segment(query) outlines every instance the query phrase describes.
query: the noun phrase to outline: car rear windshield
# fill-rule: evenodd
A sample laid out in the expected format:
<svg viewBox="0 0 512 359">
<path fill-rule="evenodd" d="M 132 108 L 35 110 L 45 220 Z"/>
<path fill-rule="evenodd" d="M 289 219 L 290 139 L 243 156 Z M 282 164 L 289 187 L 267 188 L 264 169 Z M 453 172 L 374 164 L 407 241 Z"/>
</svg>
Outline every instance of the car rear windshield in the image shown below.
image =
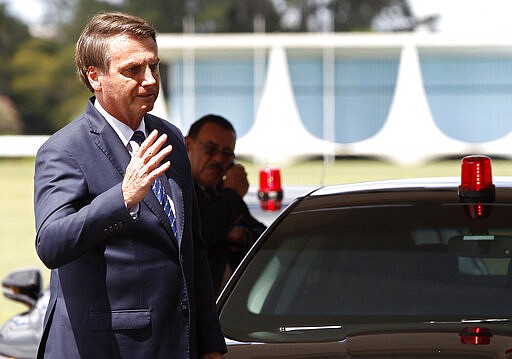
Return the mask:
<svg viewBox="0 0 512 359">
<path fill-rule="evenodd" d="M 257 252 L 250 260 L 221 310 L 221 322 L 227 336 L 239 340 L 288 340 L 283 334 L 288 328 L 317 327 L 336 328 L 352 324 L 392 322 L 400 323 L 415 322 L 477 320 L 485 318 L 512 318 L 512 207 L 507 205 L 467 205 L 449 204 L 363 206 L 323 209 L 292 213 L 286 216 L 276 228 L 258 243 Z"/>
</svg>

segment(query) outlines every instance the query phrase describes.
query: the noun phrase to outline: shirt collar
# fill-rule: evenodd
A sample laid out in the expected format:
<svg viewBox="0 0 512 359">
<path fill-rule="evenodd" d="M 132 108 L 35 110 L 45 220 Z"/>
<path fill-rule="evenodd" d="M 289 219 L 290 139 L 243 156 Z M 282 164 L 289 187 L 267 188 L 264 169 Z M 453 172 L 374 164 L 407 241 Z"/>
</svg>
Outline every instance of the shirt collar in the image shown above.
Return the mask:
<svg viewBox="0 0 512 359">
<path fill-rule="evenodd" d="M 129 141 L 133 135 L 134 131 L 127 125 L 108 113 L 101 105 L 97 99 L 94 102 L 94 106 L 98 111 L 106 120 L 116 133 L 121 140 L 125 147 L 128 145 Z M 138 128 L 136 130 L 142 131 L 147 138 L 147 133 L 146 133 L 144 117 L 143 117 L 140 123 Z"/>
</svg>

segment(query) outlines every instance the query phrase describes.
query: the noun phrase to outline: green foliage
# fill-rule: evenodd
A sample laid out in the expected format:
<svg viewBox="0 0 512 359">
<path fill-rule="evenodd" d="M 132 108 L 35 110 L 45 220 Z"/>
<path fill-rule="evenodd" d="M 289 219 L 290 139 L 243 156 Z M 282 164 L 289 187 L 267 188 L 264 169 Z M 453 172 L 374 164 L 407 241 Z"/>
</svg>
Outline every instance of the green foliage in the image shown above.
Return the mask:
<svg viewBox="0 0 512 359">
<path fill-rule="evenodd" d="M 61 20 L 63 21 L 60 26 L 59 37 L 61 40 L 67 43 L 75 43 L 88 20 L 94 15 L 100 12 L 125 10 L 118 6 L 107 1 L 95 0 L 46 0 L 51 1 L 56 4 L 55 8 L 58 12 L 62 7 L 58 4 L 64 2 L 70 4 L 68 8 L 69 10 L 67 17 Z"/>
<path fill-rule="evenodd" d="M 122 8 L 125 12 L 142 17 L 156 28 L 158 32 L 162 33 L 169 32 L 182 32 L 183 28 L 183 20 L 186 14 L 186 1 L 182 0 L 152 0 L 151 6 L 148 6 L 147 1 L 135 0 L 126 0 L 122 2 Z"/>
<path fill-rule="evenodd" d="M 1 3 L 0 4 L 0 82 L 0 94 L 9 95 L 10 91 L 10 80 L 12 76 L 10 66 L 10 59 L 19 47 L 29 36 L 28 27 L 18 20 L 8 15 L 6 11 L 6 5 Z"/>
<path fill-rule="evenodd" d="M 6 5 L 0 2 L 0 43 L 2 50 L 1 55 L 9 55 L 13 54 L 18 47 L 20 43 L 29 37 L 28 27 L 19 20 L 8 15 L 6 11 Z"/>
<path fill-rule="evenodd" d="M 235 0 L 210 1 L 204 0 L 199 3 L 195 13 L 196 31 L 199 32 L 251 32 L 255 31 L 254 26 L 254 21 L 257 16 L 265 20 L 265 30 L 268 32 L 280 31 L 280 16 L 271 0 L 257 0 L 253 1 Z"/>
<path fill-rule="evenodd" d="M 395 7 L 398 13 L 397 17 L 404 17 L 408 18 L 410 14 L 409 6 L 405 0 L 374 0 L 370 1 L 350 0 L 344 0 L 331 2 L 329 9 L 334 13 L 334 31 L 340 32 L 347 31 L 369 31 L 372 27 L 372 20 L 384 10 L 391 7 Z"/>
<path fill-rule="evenodd" d="M 34 38 L 24 44 L 23 48 L 18 51 L 14 57 L 12 63 L 14 78 L 12 85 L 12 96 L 16 103 L 27 104 L 19 109 L 25 124 L 27 133 L 51 133 L 68 123 L 78 111 L 69 109 L 80 101 L 80 111 L 84 108 L 84 99 L 88 98 L 87 92 L 78 80 L 75 73 L 73 56 L 74 46 L 70 44 L 66 45 L 61 45 L 57 42 L 45 39 Z"/>
<path fill-rule="evenodd" d="M 265 17 L 267 31 L 274 31 L 279 30 L 279 16 L 275 9 L 272 0 L 219 0 L 215 1 L 207 0 L 188 1 L 180 0 L 154 0 L 151 6 L 147 6 L 146 2 L 139 0 L 126 0 L 121 3 L 122 10 L 142 17 L 152 24 L 160 33 L 171 32 L 183 32 L 185 19 L 194 17 L 194 32 L 253 32 L 253 18 L 259 14 Z"/>
<path fill-rule="evenodd" d="M 290 21 L 282 24 L 283 30 L 288 31 L 301 32 L 324 31 L 346 32 L 351 31 L 372 31 L 374 21 L 378 16 L 391 9 L 387 15 L 390 30 L 395 31 L 400 30 L 404 25 L 414 22 L 407 0 L 332 0 L 318 1 L 296 0 L 276 0 L 281 6 L 280 14 L 283 19 L 286 14 L 294 13 L 295 21 Z"/>
</svg>

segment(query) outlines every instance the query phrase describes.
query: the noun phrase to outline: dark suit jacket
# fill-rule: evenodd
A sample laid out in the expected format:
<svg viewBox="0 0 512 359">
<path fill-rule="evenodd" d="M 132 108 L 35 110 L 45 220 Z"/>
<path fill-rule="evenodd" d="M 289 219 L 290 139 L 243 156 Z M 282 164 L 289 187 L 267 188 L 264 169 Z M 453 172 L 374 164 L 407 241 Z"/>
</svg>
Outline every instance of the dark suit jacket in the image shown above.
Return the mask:
<svg viewBox="0 0 512 359">
<path fill-rule="evenodd" d="M 234 191 L 230 189 L 219 189 L 215 191 L 210 190 L 210 192 L 203 190 L 196 182 L 195 186 L 202 226 L 202 234 L 208 249 L 208 256 L 210 268 L 216 293 L 220 293 L 226 265 L 229 261 L 234 271 L 249 249 L 266 228 L 266 226 L 253 217 L 243 199 Z M 228 233 L 235 226 L 239 226 L 245 229 L 247 237 L 247 242 L 245 248 L 239 248 L 240 252 L 234 253 L 229 250 Z"/>
<path fill-rule="evenodd" d="M 217 315 L 204 242 L 201 237 L 199 219 L 190 167 L 182 134 L 176 127 L 157 117 L 146 115 L 145 121 L 148 132 L 154 129 L 168 134 L 168 143 L 174 147 L 169 157 L 171 165 L 164 183 L 175 204 L 179 238 L 175 238 L 162 208 L 151 190 L 140 204 L 139 216 L 134 221 L 126 208 L 121 193 L 121 184 L 130 155 L 115 132 L 95 108 L 91 97 L 84 114 L 52 136 L 39 150 L 36 158 L 35 185 L 36 250 L 43 263 L 52 270 L 50 283 L 51 293 L 39 355 L 52 358 L 194 358 L 206 352 L 226 350 Z"/>
</svg>

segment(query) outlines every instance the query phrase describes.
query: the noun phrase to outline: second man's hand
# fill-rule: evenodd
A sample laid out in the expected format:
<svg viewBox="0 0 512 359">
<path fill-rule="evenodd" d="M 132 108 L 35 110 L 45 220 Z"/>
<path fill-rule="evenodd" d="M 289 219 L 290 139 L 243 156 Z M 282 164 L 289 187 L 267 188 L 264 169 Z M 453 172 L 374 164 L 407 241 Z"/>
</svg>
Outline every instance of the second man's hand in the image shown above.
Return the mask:
<svg viewBox="0 0 512 359">
<path fill-rule="evenodd" d="M 126 169 L 122 184 L 122 191 L 124 200 L 127 208 L 131 208 L 141 201 L 147 193 L 155 179 L 169 169 L 170 165 L 169 161 L 161 163 L 168 154 L 173 150 L 171 145 L 162 148 L 167 139 L 167 134 L 158 135 L 158 130 L 153 130 L 140 146 L 134 141 L 129 141 L 132 148 L 132 157 Z"/>
<path fill-rule="evenodd" d="M 228 188 L 233 190 L 242 198 L 247 194 L 249 187 L 249 183 L 247 178 L 247 174 L 244 167 L 240 164 L 234 164 L 228 168 L 223 178 L 223 187 Z"/>
</svg>

